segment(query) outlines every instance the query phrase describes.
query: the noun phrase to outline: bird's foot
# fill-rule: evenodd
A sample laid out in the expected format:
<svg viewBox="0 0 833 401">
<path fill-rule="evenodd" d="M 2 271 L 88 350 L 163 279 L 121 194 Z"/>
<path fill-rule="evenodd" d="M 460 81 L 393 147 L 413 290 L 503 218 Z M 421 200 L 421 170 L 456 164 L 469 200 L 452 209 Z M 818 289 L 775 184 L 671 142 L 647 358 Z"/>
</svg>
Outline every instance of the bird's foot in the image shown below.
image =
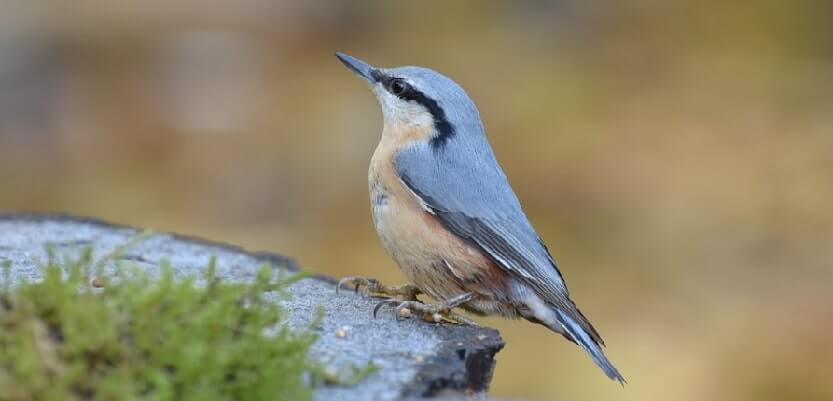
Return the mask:
<svg viewBox="0 0 833 401">
<path fill-rule="evenodd" d="M 336 289 L 337 294 L 345 284 L 353 287 L 354 292 L 367 296 L 386 298 L 393 298 L 400 297 L 403 301 L 419 302 L 417 296 L 423 293 L 415 285 L 408 284 L 396 286 L 388 286 L 381 283 L 377 280 L 372 278 L 353 276 L 342 278 L 338 283 Z"/>
<path fill-rule="evenodd" d="M 474 293 L 465 293 L 443 302 L 435 304 L 428 304 L 417 301 L 400 301 L 392 299 L 379 302 L 373 310 L 374 319 L 379 309 L 384 306 L 394 306 L 393 310 L 397 319 L 404 318 L 408 318 L 414 314 L 426 321 L 438 323 L 443 322 L 448 322 L 458 324 L 463 324 L 475 326 L 480 326 L 475 322 L 460 314 L 453 311 L 453 309 L 473 299 Z"/>
</svg>

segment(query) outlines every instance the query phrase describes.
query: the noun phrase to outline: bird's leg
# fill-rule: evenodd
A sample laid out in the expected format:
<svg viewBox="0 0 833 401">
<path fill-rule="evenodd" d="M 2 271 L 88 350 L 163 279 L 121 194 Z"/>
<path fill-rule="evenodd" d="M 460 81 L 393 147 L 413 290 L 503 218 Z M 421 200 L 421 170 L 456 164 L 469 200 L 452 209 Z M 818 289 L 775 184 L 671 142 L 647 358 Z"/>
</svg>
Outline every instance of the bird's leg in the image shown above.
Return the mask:
<svg viewBox="0 0 833 401">
<path fill-rule="evenodd" d="M 354 292 L 367 296 L 387 298 L 394 298 L 399 297 L 404 301 L 419 302 L 417 296 L 423 292 L 414 285 L 408 284 L 396 286 L 388 286 L 381 283 L 377 280 L 373 278 L 350 276 L 342 279 L 337 283 L 336 292 L 338 293 L 342 286 L 347 285 L 353 287 Z"/>
<path fill-rule="evenodd" d="M 424 320 L 437 323 L 444 321 L 459 324 L 465 324 L 475 326 L 479 326 L 477 323 L 460 314 L 453 311 L 453 309 L 471 300 L 476 296 L 472 293 L 465 293 L 437 304 L 427 304 L 417 301 L 400 301 L 391 299 L 380 302 L 374 309 L 374 317 L 380 308 L 387 305 L 394 306 L 394 312 L 397 319 L 410 317 L 412 314 L 416 314 Z"/>
</svg>

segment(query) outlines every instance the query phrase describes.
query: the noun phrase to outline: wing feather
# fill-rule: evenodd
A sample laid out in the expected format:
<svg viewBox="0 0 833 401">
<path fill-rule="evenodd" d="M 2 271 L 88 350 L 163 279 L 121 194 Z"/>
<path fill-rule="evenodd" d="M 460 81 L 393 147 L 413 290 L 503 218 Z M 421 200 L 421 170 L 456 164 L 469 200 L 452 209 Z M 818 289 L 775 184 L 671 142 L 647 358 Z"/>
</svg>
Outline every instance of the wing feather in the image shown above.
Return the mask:
<svg viewBox="0 0 833 401">
<path fill-rule="evenodd" d="M 396 158 L 395 165 L 401 180 L 441 222 L 447 228 L 456 235 L 476 245 L 513 276 L 530 287 L 549 304 L 575 318 L 597 343 L 603 344 L 601 337 L 569 298 L 569 293 L 556 263 L 528 220 L 506 178 L 488 147 L 489 153 L 464 163 L 446 150 L 434 151 L 416 147 L 401 152 Z M 490 156 L 494 162 L 487 163 Z"/>
</svg>

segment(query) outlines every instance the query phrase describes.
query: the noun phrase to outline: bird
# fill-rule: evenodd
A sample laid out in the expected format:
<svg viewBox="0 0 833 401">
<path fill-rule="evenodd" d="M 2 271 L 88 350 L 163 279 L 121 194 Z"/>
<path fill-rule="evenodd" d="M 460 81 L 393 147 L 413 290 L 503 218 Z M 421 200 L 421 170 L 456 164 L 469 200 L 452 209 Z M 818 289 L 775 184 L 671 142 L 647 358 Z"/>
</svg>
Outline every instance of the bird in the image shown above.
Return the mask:
<svg viewBox="0 0 833 401">
<path fill-rule="evenodd" d="M 368 177 L 373 223 L 383 246 L 411 283 L 398 286 L 386 286 L 374 278 L 350 276 L 339 281 L 335 291 L 347 284 L 367 294 L 389 298 L 374 308 L 374 315 L 382 305 L 393 305 L 401 318 L 417 314 L 428 320 L 476 324 L 453 310 L 457 307 L 476 315 L 498 315 L 509 319 L 522 318 L 544 326 L 580 346 L 609 378 L 624 385 L 625 380 L 603 351 L 604 343 L 600 335 L 571 299 L 563 277 L 555 260 L 527 217 L 487 138 L 477 107 L 462 87 L 446 76 L 429 68 L 413 66 L 379 68 L 344 53 L 336 52 L 336 57 L 371 87 L 383 112 L 383 131 L 370 162 Z M 416 297 L 424 293 L 439 302 L 435 304 L 423 303 Z"/>
</svg>

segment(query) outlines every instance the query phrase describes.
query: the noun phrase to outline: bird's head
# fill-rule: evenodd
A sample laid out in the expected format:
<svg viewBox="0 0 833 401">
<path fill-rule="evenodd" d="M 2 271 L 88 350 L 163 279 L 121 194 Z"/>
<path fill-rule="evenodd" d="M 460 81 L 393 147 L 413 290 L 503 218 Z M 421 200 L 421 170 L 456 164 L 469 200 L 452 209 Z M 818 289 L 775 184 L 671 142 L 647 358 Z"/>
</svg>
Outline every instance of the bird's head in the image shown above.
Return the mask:
<svg viewBox="0 0 833 401">
<path fill-rule="evenodd" d="M 335 55 L 349 68 L 369 83 L 381 106 L 386 126 L 418 130 L 430 133 L 426 137 L 434 148 L 442 147 L 446 142 L 456 135 L 461 135 L 468 131 L 483 132 L 477 108 L 462 88 L 451 79 L 429 68 L 409 66 L 392 68 L 378 68 L 356 58 L 339 52 Z"/>
</svg>

